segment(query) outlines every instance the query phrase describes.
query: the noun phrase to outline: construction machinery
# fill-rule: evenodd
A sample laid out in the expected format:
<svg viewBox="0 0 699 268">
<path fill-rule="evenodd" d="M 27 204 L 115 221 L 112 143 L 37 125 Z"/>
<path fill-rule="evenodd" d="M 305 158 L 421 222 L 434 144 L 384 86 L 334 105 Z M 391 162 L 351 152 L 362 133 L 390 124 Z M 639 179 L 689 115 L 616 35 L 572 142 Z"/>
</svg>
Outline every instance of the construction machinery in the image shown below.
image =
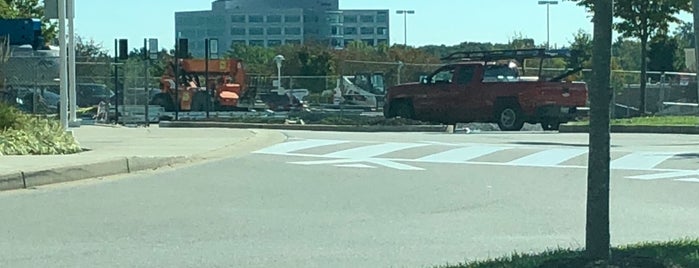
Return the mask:
<svg viewBox="0 0 699 268">
<path fill-rule="evenodd" d="M 254 94 L 248 91 L 246 84 L 246 75 L 242 61 L 236 59 L 214 60 L 208 60 L 208 80 L 205 88 L 200 81 L 207 75 L 206 61 L 199 59 L 180 59 L 177 75 L 179 79 L 175 79 L 175 65 L 171 64 L 161 79 L 161 92 L 154 95 L 149 104 L 162 106 L 167 112 L 176 111 L 221 111 L 242 110 L 247 108 L 239 107 L 242 98 L 255 98 Z"/>
<path fill-rule="evenodd" d="M 354 75 L 347 75 L 339 78 L 335 89 L 331 91 L 327 91 L 324 95 L 328 96 L 332 94 L 332 105 L 326 105 L 326 108 L 336 108 L 341 105 L 345 107 L 350 107 L 368 110 L 374 110 L 382 108 L 385 91 L 384 75 L 380 72 L 372 73 L 358 73 Z"/>
</svg>

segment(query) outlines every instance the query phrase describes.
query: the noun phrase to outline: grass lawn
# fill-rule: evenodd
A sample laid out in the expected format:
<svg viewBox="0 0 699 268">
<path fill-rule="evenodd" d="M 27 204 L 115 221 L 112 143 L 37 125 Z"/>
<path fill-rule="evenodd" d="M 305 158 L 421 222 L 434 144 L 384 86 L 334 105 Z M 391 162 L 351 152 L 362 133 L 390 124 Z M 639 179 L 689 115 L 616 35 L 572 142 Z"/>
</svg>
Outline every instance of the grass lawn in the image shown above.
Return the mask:
<svg viewBox="0 0 699 268">
<path fill-rule="evenodd" d="M 515 254 L 509 257 L 461 264 L 449 266 L 439 266 L 446 268 L 524 268 L 568 267 L 572 268 L 603 267 L 633 267 L 646 268 L 663 267 L 682 268 L 699 267 L 699 240 L 683 240 L 663 243 L 646 243 L 620 247 L 612 249 L 612 260 L 608 265 L 600 264 L 585 258 L 582 250 L 558 250 L 537 254 Z"/>
<path fill-rule="evenodd" d="M 660 116 L 656 117 L 643 117 L 620 119 L 613 119 L 611 123 L 612 125 L 631 126 L 695 126 L 699 125 L 699 116 Z M 572 124 L 577 125 L 588 125 L 590 121 L 581 121 L 577 122 L 573 122 Z"/>
</svg>

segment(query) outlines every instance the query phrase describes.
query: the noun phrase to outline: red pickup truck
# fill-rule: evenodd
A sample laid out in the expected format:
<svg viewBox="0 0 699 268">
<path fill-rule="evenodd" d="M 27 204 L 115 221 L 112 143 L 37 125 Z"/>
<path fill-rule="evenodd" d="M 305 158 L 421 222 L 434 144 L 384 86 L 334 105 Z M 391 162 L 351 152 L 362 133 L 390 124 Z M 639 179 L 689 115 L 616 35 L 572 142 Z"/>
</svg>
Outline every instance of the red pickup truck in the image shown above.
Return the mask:
<svg viewBox="0 0 699 268">
<path fill-rule="evenodd" d="M 546 80 L 541 77 L 541 68 L 538 76 L 532 77 L 521 76 L 515 60 L 504 63 L 495 63 L 503 58 L 512 58 L 523 62 L 525 58 L 541 57 L 542 59 L 560 56 L 541 49 L 482 52 L 478 57 L 471 52 L 456 53 L 447 58 L 452 58 L 459 55 L 468 56 L 466 60 L 448 64 L 438 69 L 418 83 L 412 83 L 394 86 L 387 90 L 383 114 L 388 118 L 397 117 L 448 124 L 474 122 L 497 123 L 502 131 L 520 131 L 526 121 L 533 124 L 540 123 L 545 130 L 557 130 L 560 124 L 575 120 L 578 107 L 585 107 L 587 100 L 587 85 L 583 82 L 564 81 L 569 75 L 579 70 L 575 70 L 554 78 Z"/>
</svg>

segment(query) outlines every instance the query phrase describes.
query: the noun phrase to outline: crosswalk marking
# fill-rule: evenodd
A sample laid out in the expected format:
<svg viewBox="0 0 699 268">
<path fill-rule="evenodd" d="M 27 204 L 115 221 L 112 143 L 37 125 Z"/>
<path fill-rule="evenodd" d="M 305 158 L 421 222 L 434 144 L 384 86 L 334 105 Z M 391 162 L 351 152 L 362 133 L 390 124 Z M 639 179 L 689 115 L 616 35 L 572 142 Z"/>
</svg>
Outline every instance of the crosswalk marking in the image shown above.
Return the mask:
<svg viewBox="0 0 699 268">
<path fill-rule="evenodd" d="M 611 162 L 611 168 L 619 170 L 645 170 L 654 169 L 658 165 L 674 156 L 674 154 L 660 153 L 632 153 L 622 157 Z"/>
<path fill-rule="evenodd" d="M 319 147 L 332 145 L 336 145 L 345 143 L 349 143 L 349 141 L 331 140 L 302 140 L 298 141 L 294 141 L 286 142 L 278 144 L 272 146 L 255 152 L 255 153 L 272 154 L 287 154 L 292 152 L 297 151 Z"/>
<path fill-rule="evenodd" d="M 576 149 L 561 148 L 557 149 L 551 149 L 532 154 L 509 162 L 507 163 L 513 165 L 526 166 L 551 166 L 558 165 L 571 159 L 584 154 L 587 153 L 587 150 L 581 149 Z"/>
<path fill-rule="evenodd" d="M 307 165 L 331 165 L 339 167 L 360 168 L 373 168 L 381 166 L 399 170 L 415 171 L 425 169 L 407 164 L 412 163 L 434 163 L 469 164 L 503 166 L 520 166 L 558 168 L 569 168 L 584 169 L 588 167 L 584 164 L 564 165 L 564 163 L 587 153 L 587 148 L 575 148 L 567 147 L 542 149 L 514 160 L 501 158 L 502 162 L 493 159 L 480 161 L 479 158 L 501 152 L 506 152 L 524 149 L 533 149 L 542 147 L 511 146 L 507 144 L 450 144 L 443 151 L 411 158 L 406 156 L 413 155 L 419 151 L 403 154 L 396 154 L 402 151 L 421 147 L 436 146 L 443 148 L 447 144 L 437 144 L 426 142 L 409 143 L 393 142 L 367 142 L 335 140 L 311 139 L 307 140 L 292 140 L 254 152 L 255 153 L 314 158 L 318 160 L 310 161 L 288 162 L 292 164 Z M 631 176 L 625 178 L 637 180 L 678 180 L 694 182 L 699 171 L 683 169 L 669 169 L 657 168 L 660 164 L 682 153 L 674 152 L 633 152 L 610 162 L 612 170 L 645 171 L 651 171 L 656 173 Z M 323 151 L 329 153 L 322 153 L 302 150 L 311 149 L 325 147 Z"/>
<path fill-rule="evenodd" d="M 467 161 L 491 154 L 500 151 L 508 149 L 504 147 L 484 146 L 472 146 L 470 147 L 466 147 L 454 149 L 439 153 L 434 154 L 420 158 L 416 161 L 426 162 L 439 163 L 463 163 Z"/>
<path fill-rule="evenodd" d="M 334 158 L 339 158 L 362 159 L 369 158 L 407 149 L 415 148 L 420 147 L 427 146 L 426 144 L 406 143 L 384 143 L 382 144 L 372 145 L 349 149 L 328 154 L 323 155 L 323 157 Z"/>
</svg>

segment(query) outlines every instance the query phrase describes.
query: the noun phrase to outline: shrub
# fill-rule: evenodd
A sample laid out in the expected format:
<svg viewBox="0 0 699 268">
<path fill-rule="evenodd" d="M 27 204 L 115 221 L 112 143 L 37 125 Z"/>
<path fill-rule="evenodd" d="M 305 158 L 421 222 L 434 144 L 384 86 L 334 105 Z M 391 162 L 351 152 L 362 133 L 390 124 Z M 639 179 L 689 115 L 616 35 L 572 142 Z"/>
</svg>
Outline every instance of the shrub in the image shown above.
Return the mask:
<svg viewBox="0 0 699 268">
<path fill-rule="evenodd" d="M 68 154 L 80 152 L 82 149 L 73 137 L 64 130 L 56 120 L 46 118 L 34 117 L 24 114 L 17 110 L 5 104 L 0 104 L 0 155 L 34 155 L 57 154 Z"/>
</svg>

